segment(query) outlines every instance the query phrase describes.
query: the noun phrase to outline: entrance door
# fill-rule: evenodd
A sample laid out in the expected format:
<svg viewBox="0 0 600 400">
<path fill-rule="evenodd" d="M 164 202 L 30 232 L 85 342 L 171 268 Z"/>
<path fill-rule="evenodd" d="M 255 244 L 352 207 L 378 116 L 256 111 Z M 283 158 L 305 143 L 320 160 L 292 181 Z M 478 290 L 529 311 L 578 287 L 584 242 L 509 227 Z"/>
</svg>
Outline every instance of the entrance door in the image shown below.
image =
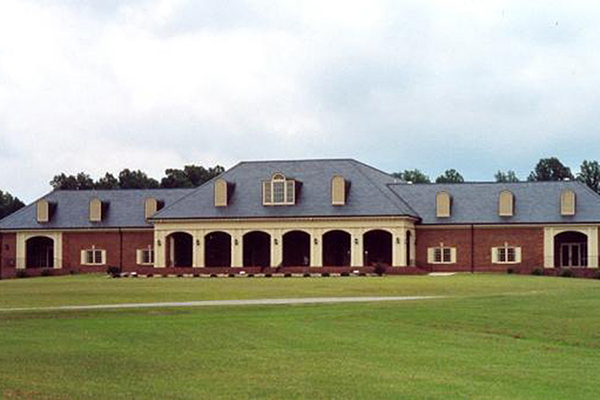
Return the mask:
<svg viewBox="0 0 600 400">
<path fill-rule="evenodd" d="M 560 248 L 561 250 L 561 254 L 560 258 L 562 267 L 576 267 L 587 266 L 587 243 L 563 243 Z"/>
</svg>

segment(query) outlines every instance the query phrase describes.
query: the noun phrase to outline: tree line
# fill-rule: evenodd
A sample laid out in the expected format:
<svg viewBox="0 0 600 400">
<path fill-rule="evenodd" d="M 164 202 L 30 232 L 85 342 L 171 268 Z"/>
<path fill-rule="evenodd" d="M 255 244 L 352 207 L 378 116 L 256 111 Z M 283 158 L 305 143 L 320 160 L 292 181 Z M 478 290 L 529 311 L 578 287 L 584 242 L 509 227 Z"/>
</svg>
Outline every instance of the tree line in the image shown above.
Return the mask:
<svg viewBox="0 0 600 400">
<path fill-rule="evenodd" d="M 531 182 L 538 181 L 555 181 L 576 180 L 585 184 L 597 193 L 600 193 L 600 164 L 596 161 L 584 160 L 580 166 L 579 171 L 575 174 L 556 157 L 539 159 L 534 169 L 528 176 L 526 180 Z M 428 183 L 432 183 L 431 178 L 418 169 L 414 169 L 393 173 L 392 175 L 404 181 L 417 184 Z M 435 183 L 460 183 L 464 182 L 463 176 L 457 171 L 453 169 L 449 169 L 440 175 L 435 179 Z M 494 175 L 495 182 L 520 182 L 520 179 L 512 169 L 505 171 L 497 171 Z"/>
<path fill-rule="evenodd" d="M 158 180 L 151 177 L 141 170 L 124 169 L 116 176 L 108 172 L 103 176 L 95 180 L 88 174 L 83 172 L 72 175 L 62 173 L 54 176 L 50 183 L 54 190 L 93 190 L 143 189 L 166 188 L 192 188 L 197 187 L 223 172 L 224 168 L 219 165 L 208 167 L 193 165 L 188 165 L 181 169 L 165 169 L 165 176 Z M 585 184 L 597 193 L 600 193 L 600 164 L 596 161 L 584 160 L 575 174 L 556 157 L 540 159 L 525 181 L 552 181 L 577 180 Z M 0 191 L 0 219 L 24 207 L 24 203 L 18 198 L 6 192 Z M 417 169 L 407 170 L 391 174 L 404 181 L 417 184 L 433 182 L 428 175 Z M 445 171 L 435 179 L 435 183 L 459 183 L 464 182 L 463 176 L 453 168 Z M 519 178 L 513 170 L 497 171 L 494 175 L 495 182 L 520 182 Z"/>
</svg>

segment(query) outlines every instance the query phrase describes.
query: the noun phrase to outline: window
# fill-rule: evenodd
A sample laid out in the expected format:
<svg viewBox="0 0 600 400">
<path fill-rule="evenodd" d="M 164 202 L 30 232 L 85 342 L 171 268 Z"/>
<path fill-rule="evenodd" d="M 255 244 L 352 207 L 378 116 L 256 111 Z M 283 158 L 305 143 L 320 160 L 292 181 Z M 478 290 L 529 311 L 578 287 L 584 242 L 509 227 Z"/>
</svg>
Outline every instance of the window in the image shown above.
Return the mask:
<svg viewBox="0 0 600 400">
<path fill-rule="evenodd" d="M 446 192 L 439 192 L 436 196 L 436 216 L 439 218 L 447 218 L 451 216 L 451 202 L 452 204 L 451 196 Z"/>
<path fill-rule="evenodd" d="M 454 248 L 445 246 L 442 244 L 438 247 L 433 247 L 428 249 L 428 263 L 433 264 L 449 264 L 456 263 L 456 249 Z"/>
<path fill-rule="evenodd" d="M 495 263 L 505 264 L 516 263 L 521 263 L 521 247 L 516 247 L 505 245 L 501 247 L 496 247 L 492 248 L 492 262 Z"/>
<path fill-rule="evenodd" d="M 154 249 L 150 247 L 146 248 L 148 249 L 141 249 L 137 250 L 137 264 L 140 265 L 150 265 L 154 264 Z"/>
<path fill-rule="evenodd" d="M 513 216 L 514 212 L 514 195 L 509 191 L 505 190 L 500 193 L 499 198 L 499 204 L 498 208 L 499 216 L 504 217 L 509 217 Z"/>
<path fill-rule="evenodd" d="M 271 180 L 263 182 L 263 205 L 291 205 L 295 204 L 295 199 L 296 181 L 287 179 L 283 174 L 274 174 Z"/>
<path fill-rule="evenodd" d="M 566 216 L 571 216 L 575 215 L 576 211 L 576 197 L 575 192 L 570 189 L 565 189 L 561 194 L 560 200 L 561 210 L 561 215 Z"/>
<path fill-rule="evenodd" d="M 106 252 L 107 251 L 93 248 L 91 249 L 82 250 L 81 255 L 81 265 L 102 265 L 106 264 Z"/>
</svg>

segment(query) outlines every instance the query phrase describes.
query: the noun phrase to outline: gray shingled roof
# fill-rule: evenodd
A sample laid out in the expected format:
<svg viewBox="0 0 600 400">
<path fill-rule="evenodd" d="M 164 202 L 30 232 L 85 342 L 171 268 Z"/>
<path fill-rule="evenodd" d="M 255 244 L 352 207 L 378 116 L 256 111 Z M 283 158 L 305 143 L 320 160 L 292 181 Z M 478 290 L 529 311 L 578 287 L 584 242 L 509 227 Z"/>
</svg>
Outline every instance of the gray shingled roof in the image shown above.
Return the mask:
<svg viewBox="0 0 600 400">
<path fill-rule="evenodd" d="M 600 197 L 580 182 L 469 183 L 457 184 L 412 184 L 400 183 L 388 174 L 352 159 L 272 161 L 242 162 L 219 176 L 236 185 L 228 207 L 214 207 L 213 180 L 195 189 L 118 190 L 108 191 L 54 191 L 43 198 L 58 205 L 50 223 L 38 224 L 36 220 L 36 207 L 34 203 L 0 221 L 0 230 L 88 228 L 120 228 L 152 227 L 144 218 L 144 200 L 150 196 L 165 201 L 165 207 L 154 217 L 161 220 L 203 218 L 260 218 L 374 216 L 410 216 L 421 219 L 422 224 L 568 223 L 600 223 Z M 262 181 L 269 179 L 275 173 L 281 173 L 302 183 L 295 206 L 262 206 Z M 346 206 L 331 206 L 331 178 L 337 174 L 341 175 L 351 183 Z M 577 211 L 575 216 L 564 217 L 560 215 L 560 193 L 567 188 L 572 189 L 577 195 Z M 89 202 L 94 196 L 110 204 L 106 218 L 101 223 L 91 223 L 88 218 Z M 502 190 L 509 190 L 515 195 L 515 215 L 511 217 L 498 217 L 498 196 Z M 453 198 L 451 218 L 437 218 L 435 214 L 436 193 L 447 191 Z"/>
<path fill-rule="evenodd" d="M 39 225 L 36 219 L 36 203 L 31 204 L 24 208 L 8 216 L 0 221 L 0 229 L 15 230 L 37 229 L 98 228 L 126 228 L 153 227 L 145 220 L 144 209 L 145 198 L 153 197 L 165 203 L 166 207 L 195 189 L 163 189 L 141 190 L 129 189 L 127 190 L 99 190 L 65 191 L 54 191 L 42 198 L 58 205 L 50 222 Z M 93 223 L 89 221 L 89 201 L 96 197 L 105 202 L 109 202 L 108 212 L 102 222 Z"/>
<path fill-rule="evenodd" d="M 224 218 L 247 217 L 251 218 L 314 217 L 371 216 L 417 216 L 415 212 L 392 192 L 386 185 L 396 182 L 395 178 L 383 172 L 352 159 L 335 159 L 327 160 L 269 161 L 242 162 L 219 176 L 236 186 L 228 207 L 215 207 L 213 201 L 213 185 L 210 181 L 192 193 L 157 213 L 155 219 L 212 218 Z M 274 173 L 282 173 L 288 178 L 292 178 L 302 183 L 295 206 L 273 206 L 266 207 L 262 205 L 262 180 L 269 180 Z M 346 206 L 331 206 L 331 178 L 337 174 L 343 176 L 351 184 Z"/>
<path fill-rule="evenodd" d="M 600 196 L 581 183 L 571 181 L 569 182 L 532 182 L 510 183 L 474 183 L 452 184 L 402 184 L 390 185 L 391 189 L 399 196 L 403 198 L 420 216 L 423 224 L 472 224 L 521 223 L 577 223 L 596 222 L 600 221 Z M 498 197 L 502 190 L 508 190 L 513 193 L 515 200 L 514 217 L 499 217 L 498 212 Z M 560 193 L 566 189 L 572 189 L 576 194 L 576 214 L 572 216 L 560 216 Z M 450 218 L 436 218 L 436 194 L 441 191 L 447 191 L 452 197 L 452 212 Z"/>
</svg>

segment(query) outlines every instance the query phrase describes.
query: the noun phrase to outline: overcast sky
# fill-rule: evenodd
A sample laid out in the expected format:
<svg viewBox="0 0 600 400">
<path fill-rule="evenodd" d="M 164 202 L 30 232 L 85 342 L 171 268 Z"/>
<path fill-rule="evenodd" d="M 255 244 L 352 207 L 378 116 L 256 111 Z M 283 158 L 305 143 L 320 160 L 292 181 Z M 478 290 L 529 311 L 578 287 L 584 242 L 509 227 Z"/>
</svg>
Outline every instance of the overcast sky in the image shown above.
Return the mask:
<svg viewBox="0 0 600 400">
<path fill-rule="evenodd" d="M 48 182 L 56 173 L 85 171 L 96 177 L 107 171 L 117 174 L 124 167 L 144 170 L 159 179 L 166 168 L 191 164 L 231 166 L 242 160 L 340 157 L 353 157 L 388 171 L 419 168 L 434 178 L 447 168 L 456 168 L 469 180 L 491 180 L 496 170 L 513 169 L 524 179 L 539 158 L 555 155 L 577 170 L 582 159 L 600 159 L 600 22 L 600 6 L 595 2 L 535 1 L 383 1 L 377 0 L 227 1 L 223 0 L 171 1 L 66 0 L 58 1 L 0 0 L 0 188 L 30 202 L 50 189 Z"/>
</svg>

